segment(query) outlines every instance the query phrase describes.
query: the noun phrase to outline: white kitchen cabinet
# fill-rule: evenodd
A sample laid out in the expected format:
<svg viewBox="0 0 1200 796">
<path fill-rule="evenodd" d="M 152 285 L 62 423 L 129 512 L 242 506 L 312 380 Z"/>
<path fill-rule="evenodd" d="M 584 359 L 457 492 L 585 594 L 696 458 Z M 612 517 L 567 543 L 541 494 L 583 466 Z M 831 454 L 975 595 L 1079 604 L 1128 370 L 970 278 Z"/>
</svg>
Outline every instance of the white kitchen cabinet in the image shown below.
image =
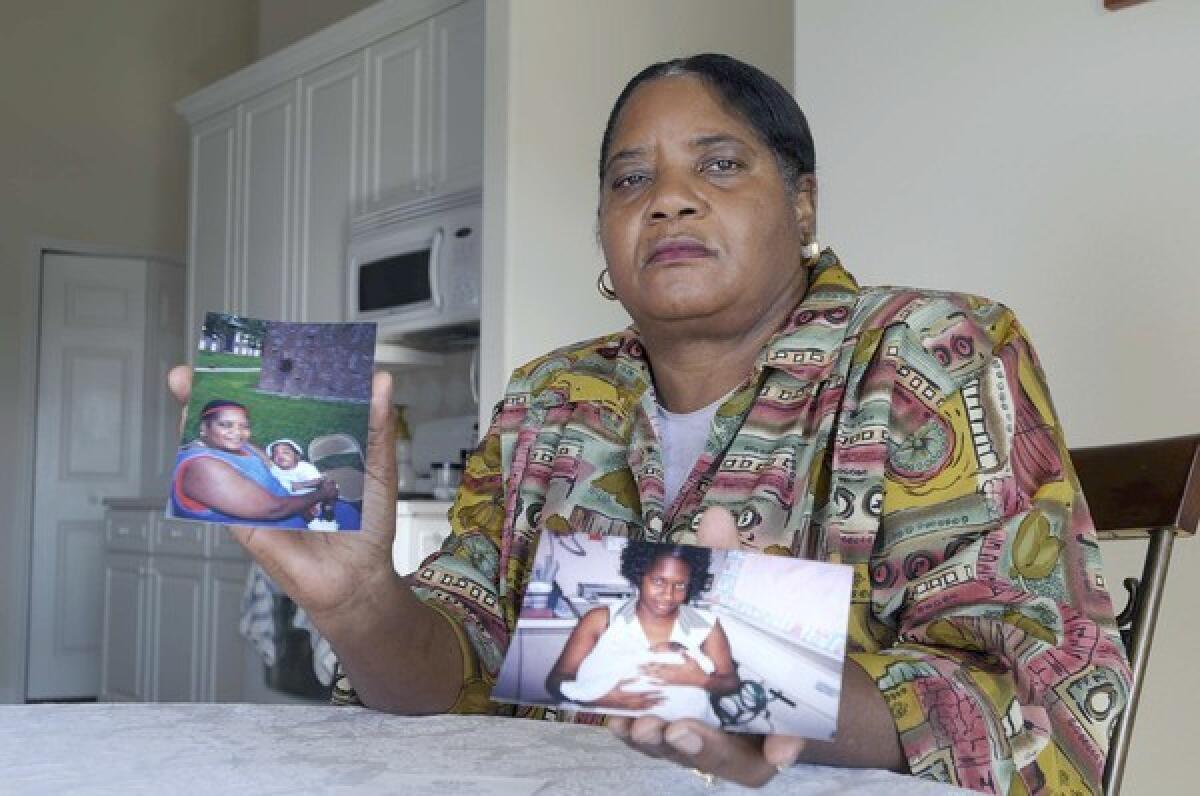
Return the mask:
<svg viewBox="0 0 1200 796">
<path fill-rule="evenodd" d="M 148 700 L 153 701 L 184 702 L 200 701 L 201 697 L 201 678 L 205 591 L 205 564 L 204 560 L 177 556 L 154 556 L 148 569 L 149 597 L 151 609 L 147 651 Z"/>
<path fill-rule="evenodd" d="M 104 613 L 100 699 L 118 701 L 239 701 L 242 697 L 246 646 L 238 631 L 241 597 L 250 563 L 223 526 L 169 520 L 162 516 L 162 508 L 109 508 L 106 518 Z"/>
<path fill-rule="evenodd" d="M 377 205 L 403 192 L 425 190 L 432 184 L 431 115 L 430 79 L 432 34 L 430 23 L 426 22 L 388 37 L 368 49 L 369 83 L 367 204 Z"/>
<path fill-rule="evenodd" d="M 448 513 L 452 505 L 452 501 L 416 500 L 402 500 L 397 502 L 395 539 L 393 545 L 393 562 L 395 570 L 400 574 L 407 574 L 415 570 L 423 559 L 440 548 L 450 530 Z"/>
<path fill-rule="evenodd" d="M 393 201 L 481 184 L 483 149 L 483 0 L 385 0 L 184 99 L 177 107 L 190 123 L 192 144 L 189 229 L 189 343 L 193 343 L 205 311 L 224 311 L 271 319 L 327 321 L 344 319 L 347 232 L 352 215 Z"/>
<path fill-rule="evenodd" d="M 368 163 L 367 200 L 369 205 L 386 204 L 390 199 L 404 198 L 480 184 L 483 170 L 483 132 L 484 8 L 481 2 L 466 2 L 435 16 L 426 23 L 395 34 L 368 49 L 370 112 L 368 124 Z"/>
<path fill-rule="evenodd" d="M 296 137 L 297 86 L 293 80 L 244 103 L 242 110 L 241 208 L 239 229 L 240 299 L 236 305 L 240 313 L 258 318 L 295 319 L 295 310 L 288 297 L 293 277 L 293 256 L 290 232 L 294 217 L 294 192 Z"/>
<path fill-rule="evenodd" d="M 432 71 L 432 190 L 445 186 L 480 184 L 483 170 L 484 86 L 484 8 L 482 3 L 467 2 L 432 19 L 434 64 Z"/>
<path fill-rule="evenodd" d="M 202 676 L 201 700 L 209 702 L 226 702 L 243 701 L 243 686 L 246 669 L 245 649 L 248 645 L 239 632 L 242 599 L 248 572 L 248 564 L 235 561 L 211 561 L 207 564 L 206 623 L 205 665 Z M 255 658 L 256 670 L 261 670 L 261 661 Z M 219 529 L 227 536 L 225 529 Z"/>
<path fill-rule="evenodd" d="M 297 277 L 294 281 L 293 301 L 298 310 L 296 317 L 308 321 L 342 321 L 345 308 L 341 298 L 346 274 L 335 265 L 344 261 L 348 243 L 347 211 L 363 193 L 366 124 L 361 112 L 365 96 L 366 56 L 362 53 L 354 53 L 302 76 L 300 83 L 298 147 L 299 151 L 297 247 Z"/>
<path fill-rule="evenodd" d="M 240 108 L 234 107 L 206 118 L 192 128 L 191 139 L 189 229 L 187 294 L 189 310 L 188 323 L 188 350 L 194 350 L 197 336 L 205 311 L 234 312 L 238 298 L 235 289 L 241 282 L 236 251 L 236 225 L 238 213 L 238 152 Z"/>
<path fill-rule="evenodd" d="M 147 588 L 145 572 L 145 556 L 141 554 L 114 552 L 110 549 L 105 558 L 103 648 L 101 674 L 101 700 L 116 701 L 147 701 L 147 682 L 145 674 L 145 658 L 146 634 L 149 623 L 147 607 Z"/>
</svg>

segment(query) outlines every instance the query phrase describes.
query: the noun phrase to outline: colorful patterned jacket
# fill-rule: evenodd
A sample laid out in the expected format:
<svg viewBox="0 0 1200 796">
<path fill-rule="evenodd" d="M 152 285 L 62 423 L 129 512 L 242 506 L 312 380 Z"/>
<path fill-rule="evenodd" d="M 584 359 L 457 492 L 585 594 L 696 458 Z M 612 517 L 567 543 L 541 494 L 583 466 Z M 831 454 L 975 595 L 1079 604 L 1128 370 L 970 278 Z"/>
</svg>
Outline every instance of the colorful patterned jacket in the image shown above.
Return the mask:
<svg viewBox="0 0 1200 796">
<path fill-rule="evenodd" d="M 414 574 L 414 590 L 455 627 L 463 649 L 463 686 L 455 711 L 504 713 L 513 711 L 488 699 L 509 641 L 540 530 L 578 530 L 688 543 L 701 510 L 722 505 L 734 513 L 744 548 L 849 563 L 856 570 L 849 631 L 850 657 L 875 680 L 889 705 L 913 774 L 997 793 L 1097 793 L 1111 726 L 1125 704 L 1130 674 L 1115 626 L 1091 520 L 1068 457 L 1036 354 L 1008 308 L 977 297 L 897 288 L 860 288 L 828 250 L 815 268 L 808 294 L 764 350 L 753 373 L 719 408 L 705 450 L 673 506 L 664 506 L 661 455 L 653 425 L 655 395 L 635 329 L 557 350 L 516 370 L 488 432 L 468 464 L 464 482 L 450 515 L 452 533 L 445 546 Z M 597 717 L 520 708 L 517 715 L 591 721 Z"/>
</svg>

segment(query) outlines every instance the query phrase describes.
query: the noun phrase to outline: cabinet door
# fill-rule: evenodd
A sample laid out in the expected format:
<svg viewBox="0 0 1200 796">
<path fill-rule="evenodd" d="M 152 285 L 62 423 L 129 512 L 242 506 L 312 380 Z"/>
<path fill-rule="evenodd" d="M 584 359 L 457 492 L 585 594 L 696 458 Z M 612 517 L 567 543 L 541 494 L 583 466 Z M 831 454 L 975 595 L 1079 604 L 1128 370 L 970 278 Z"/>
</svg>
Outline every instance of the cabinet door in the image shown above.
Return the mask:
<svg viewBox="0 0 1200 796">
<path fill-rule="evenodd" d="M 242 197 L 239 256 L 241 275 L 241 294 L 236 304 L 238 312 L 258 318 L 291 320 L 293 306 L 290 296 L 292 277 L 291 226 L 293 222 L 293 183 L 295 178 L 297 81 L 292 81 L 242 104 Z"/>
<path fill-rule="evenodd" d="M 246 642 L 239 633 L 242 594 L 245 588 L 248 564 L 233 562 L 209 562 L 206 594 L 207 606 L 205 623 L 208 635 L 203 695 L 204 701 L 227 702 L 242 701 Z"/>
<path fill-rule="evenodd" d="M 482 0 L 470 0 L 434 18 L 433 118 L 432 141 L 434 187 L 450 184 L 457 188 L 482 184 L 483 167 L 484 81 L 484 9 Z"/>
<path fill-rule="evenodd" d="M 305 75 L 300 81 L 300 121 L 299 140 L 300 160 L 296 259 L 297 267 L 294 296 L 297 319 L 308 321 L 338 321 L 344 317 L 344 292 L 348 226 L 353 202 L 362 192 L 362 154 L 365 136 L 363 107 L 366 61 L 362 53 L 356 53 Z"/>
<path fill-rule="evenodd" d="M 108 552 L 104 564 L 104 618 L 102 652 L 100 700 L 105 701 L 146 701 L 147 697 L 144 662 L 147 622 L 146 555 Z"/>
<path fill-rule="evenodd" d="M 194 351 L 198 331 L 206 312 L 232 312 L 235 308 L 240 285 L 236 254 L 236 221 L 238 217 L 239 129 L 240 111 L 236 108 L 206 120 L 193 128 L 191 140 L 188 276 L 189 315 L 187 321 L 188 351 Z"/>
<path fill-rule="evenodd" d="M 407 574 L 415 570 L 424 558 L 440 549 L 450 530 L 446 513 L 434 512 L 433 513 L 397 514 L 396 537 L 393 547 L 393 566 L 399 574 Z"/>
<path fill-rule="evenodd" d="M 149 695 L 152 701 L 190 702 L 202 699 L 200 671 L 203 659 L 204 560 L 196 558 L 157 557 L 153 559 L 149 579 L 152 607 L 148 647 Z"/>
<path fill-rule="evenodd" d="M 431 116 L 430 83 L 432 22 L 426 22 L 383 39 L 367 49 L 369 97 L 368 101 L 367 200 L 376 204 L 382 199 L 428 187 L 431 176 L 430 124 Z"/>
</svg>

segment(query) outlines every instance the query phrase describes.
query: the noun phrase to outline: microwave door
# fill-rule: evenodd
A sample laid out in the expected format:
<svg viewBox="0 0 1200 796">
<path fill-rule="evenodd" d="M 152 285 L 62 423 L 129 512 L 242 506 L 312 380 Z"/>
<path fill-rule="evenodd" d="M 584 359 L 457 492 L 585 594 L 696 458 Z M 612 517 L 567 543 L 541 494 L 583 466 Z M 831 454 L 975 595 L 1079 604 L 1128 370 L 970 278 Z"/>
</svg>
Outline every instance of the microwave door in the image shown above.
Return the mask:
<svg viewBox="0 0 1200 796">
<path fill-rule="evenodd" d="M 392 245 L 372 247 L 373 251 L 365 251 L 357 267 L 357 317 L 367 319 L 401 315 L 414 320 L 427 315 L 436 315 L 443 301 L 437 278 L 437 265 L 442 246 L 443 232 L 439 227 L 429 236 L 423 236 L 417 240 L 410 238 L 406 245 L 398 245 L 401 241 L 392 241 Z"/>
</svg>

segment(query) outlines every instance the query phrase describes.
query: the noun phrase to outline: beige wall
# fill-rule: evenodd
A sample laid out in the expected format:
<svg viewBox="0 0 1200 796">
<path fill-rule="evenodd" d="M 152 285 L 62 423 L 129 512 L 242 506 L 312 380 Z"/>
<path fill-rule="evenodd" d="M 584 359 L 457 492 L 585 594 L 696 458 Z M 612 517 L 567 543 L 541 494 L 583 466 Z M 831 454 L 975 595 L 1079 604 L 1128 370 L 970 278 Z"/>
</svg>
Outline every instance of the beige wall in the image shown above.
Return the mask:
<svg viewBox="0 0 1200 796">
<path fill-rule="evenodd" d="M 814 127 L 821 184 L 821 235 L 865 282 L 919 284 L 993 295 L 1014 307 L 1038 344 L 1071 445 L 1090 444 L 1200 432 L 1200 369 L 1198 363 L 1200 276 L 1195 230 L 1200 229 L 1200 82 L 1200 2 L 1157 0 L 1115 13 L 1104 11 L 1100 0 L 1012 0 L 1004 4 L 939 0 L 880 3 L 873 0 L 796 0 L 796 92 Z M 1200 542 L 1186 540 L 1179 545 L 1137 724 L 1125 793 L 1192 793 L 1193 717 L 1200 712 L 1200 689 L 1194 687 L 1194 663 L 1200 659 L 1200 637 L 1189 618 L 1200 597 Z M 1138 569 L 1139 545 L 1107 545 L 1110 585 Z"/>
<path fill-rule="evenodd" d="M 250 62 L 254 48 L 255 7 L 244 0 L 111 0 L 102 6 L 68 0 L 3 0 L 0 8 L 0 240 L 0 440 L 4 440 L 0 460 L 0 701 L 21 697 L 18 667 L 25 653 L 15 642 L 25 622 L 22 604 L 28 563 L 27 528 L 21 526 L 29 495 L 21 488 L 30 468 L 28 453 L 19 444 L 34 418 L 21 403 L 25 386 L 34 376 L 22 363 L 30 326 L 33 266 L 29 261 L 31 239 L 42 237 L 183 257 L 186 234 L 187 141 L 185 127 L 171 107 L 176 100 Z"/>
<path fill-rule="evenodd" d="M 377 0 L 257 0 L 258 12 L 258 22 L 256 48 L 256 58 L 262 58 L 283 48 L 375 3 Z"/>
<path fill-rule="evenodd" d="M 702 51 L 723 51 L 754 63 L 789 85 L 792 67 L 792 8 L 790 0 L 660 0 L 650 3 L 639 0 L 489 0 L 485 140 L 485 264 L 481 403 L 485 420 L 513 367 L 552 348 L 622 327 L 629 322 L 620 307 L 600 299 L 593 284 L 603 265 L 595 238 L 597 183 L 595 166 L 602 129 L 611 105 L 625 82 L 648 63 Z"/>
</svg>

